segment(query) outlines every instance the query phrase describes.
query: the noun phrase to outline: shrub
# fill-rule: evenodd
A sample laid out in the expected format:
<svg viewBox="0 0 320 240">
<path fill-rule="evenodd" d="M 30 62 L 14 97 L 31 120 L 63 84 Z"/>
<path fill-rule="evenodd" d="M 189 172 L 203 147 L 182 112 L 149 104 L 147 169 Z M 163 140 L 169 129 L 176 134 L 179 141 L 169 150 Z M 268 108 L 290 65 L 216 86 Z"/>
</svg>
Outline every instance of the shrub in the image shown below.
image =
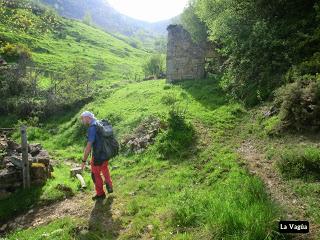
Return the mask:
<svg viewBox="0 0 320 240">
<path fill-rule="evenodd" d="M 19 45 L 8 43 L 4 46 L 4 47 L 0 49 L 0 52 L 7 61 L 11 62 L 15 62 L 22 58 L 25 59 L 31 59 L 31 53 L 30 49 L 22 45 L 17 44 Z"/>
<path fill-rule="evenodd" d="M 299 149 L 292 150 L 288 148 L 281 156 L 281 157 L 277 162 L 277 166 L 280 172 L 284 178 L 289 179 L 301 178 L 305 180 L 320 180 L 320 149 L 316 148 L 307 148 L 303 150 Z"/>
<path fill-rule="evenodd" d="M 181 159 L 188 154 L 195 140 L 195 132 L 194 128 L 191 123 L 186 121 L 185 116 L 185 112 L 178 107 L 174 105 L 169 112 L 169 116 L 167 121 L 168 123 L 168 130 L 160 135 L 157 146 L 159 152 L 165 159 L 178 157 L 177 158 Z"/>
<path fill-rule="evenodd" d="M 163 55 L 159 54 L 154 54 L 146 61 L 143 67 L 144 72 L 146 76 L 154 76 L 158 78 L 162 78 L 161 77 L 165 71 L 165 60 Z"/>
<path fill-rule="evenodd" d="M 165 90 L 171 89 L 171 85 L 167 84 L 162 88 Z"/>
<path fill-rule="evenodd" d="M 171 93 L 171 94 L 164 95 L 161 99 L 161 102 L 166 105 L 171 106 L 178 102 L 178 100 L 177 96 Z"/>
<path fill-rule="evenodd" d="M 299 78 L 294 82 L 286 85 L 277 90 L 275 95 L 276 95 L 275 103 L 280 109 L 280 118 L 284 125 L 284 126 L 294 128 L 298 130 L 303 129 L 310 127 L 318 129 L 320 125 L 320 76 L 304 75 Z"/>
<path fill-rule="evenodd" d="M 281 121 L 278 116 L 273 116 L 271 117 L 265 121 L 263 123 L 264 132 L 268 135 L 270 136 L 277 135 L 281 130 Z"/>
</svg>

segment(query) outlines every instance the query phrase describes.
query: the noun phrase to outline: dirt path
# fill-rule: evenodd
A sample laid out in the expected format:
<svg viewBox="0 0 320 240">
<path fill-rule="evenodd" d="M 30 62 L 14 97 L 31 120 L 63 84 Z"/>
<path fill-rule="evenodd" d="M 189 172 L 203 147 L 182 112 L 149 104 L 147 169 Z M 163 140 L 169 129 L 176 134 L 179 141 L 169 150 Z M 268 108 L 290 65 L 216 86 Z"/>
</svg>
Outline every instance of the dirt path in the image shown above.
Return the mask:
<svg viewBox="0 0 320 240">
<path fill-rule="evenodd" d="M 110 195 L 103 201 L 98 201 L 94 202 L 91 198 L 93 194 L 86 192 L 50 205 L 38 207 L 30 210 L 26 213 L 19 216 L 3 225 L 1 229 L 7 232 L 18 229 L 22 229 L 33 228 L 42 225 L 46 225 L 52 221 L 61 218 L 68 217 L 84 219 L 88 224 L 84 231 L 96 230 L 108 232 L 109 235 L 116 237 L 121 229 L 120 214 L 119 210 L 116 209 L 114 202 L 116 199 L 114 195 Z"/>
<path fill-rule="evenodd" d="M 274 168 L 271 161 L 266 159 L 265 155 L 258 152 L 253 141 L 251 140 L 244 141 L 238 151 L 246 162 L 246 166 L 251 173 L 256 175 L 260 177 L 264 182 L 269 193 L 274 200 L 281 205 L 286 212 L 287 216 L 287 220 L 309 220 L 310 224 L 310 234 L 299 234 L 293 235 L 293 239 L 316 239 L 316 237 L 319 233 L 319 225 L 315 224 L 311 218 L 306 216 L 306 206 L 293 192 L 290 188 L 281 178 Z"/>
</svg>

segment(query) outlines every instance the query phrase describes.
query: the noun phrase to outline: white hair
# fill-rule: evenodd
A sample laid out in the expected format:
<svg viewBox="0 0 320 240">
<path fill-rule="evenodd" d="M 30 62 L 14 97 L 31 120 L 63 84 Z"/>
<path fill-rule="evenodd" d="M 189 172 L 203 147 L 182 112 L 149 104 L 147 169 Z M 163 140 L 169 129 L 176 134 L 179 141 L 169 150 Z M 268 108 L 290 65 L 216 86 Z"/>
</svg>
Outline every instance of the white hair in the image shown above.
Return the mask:
<svg viewBox="0 0 320 240">
<path fill-rule="evenodd" d="M 82 113 L 81 116 L 82 117 L 89 117 L 93 119 L 95 118 L 94 114 L 92 112 L 86 111 Z"/>
</svg>

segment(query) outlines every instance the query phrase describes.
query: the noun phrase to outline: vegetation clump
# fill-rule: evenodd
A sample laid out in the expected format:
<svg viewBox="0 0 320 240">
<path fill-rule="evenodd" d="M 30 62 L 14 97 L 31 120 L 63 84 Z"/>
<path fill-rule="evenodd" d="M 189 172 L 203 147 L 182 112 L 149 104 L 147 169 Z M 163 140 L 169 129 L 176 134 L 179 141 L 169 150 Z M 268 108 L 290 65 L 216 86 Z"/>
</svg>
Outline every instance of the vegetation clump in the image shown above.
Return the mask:
<svg viewBox="0 0 320 240">
<path fill-rule="evenodd" d="M 320 180 L 320 150 L 317 148 L 311 147 L 313 148 L 299 149 L 288 149 L 284 151 L 277 163 L 277 167 L 284 178 L 289 179 L 293 179 L 300 178 L 306 180 Z"/>
</svg>

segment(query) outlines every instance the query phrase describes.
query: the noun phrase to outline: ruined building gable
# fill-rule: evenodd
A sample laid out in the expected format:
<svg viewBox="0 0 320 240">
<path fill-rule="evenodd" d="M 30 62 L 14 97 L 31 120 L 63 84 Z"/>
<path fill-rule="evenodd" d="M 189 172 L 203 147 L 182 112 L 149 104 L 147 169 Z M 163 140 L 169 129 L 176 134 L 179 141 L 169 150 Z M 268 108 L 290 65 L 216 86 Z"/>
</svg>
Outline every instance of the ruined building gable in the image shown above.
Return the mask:
<svg viewBox="0 0 320 240">
<path fill-rule="evenodd" d="M 205 54 L 203 49 L 197 44 L 193 42 L 191 36 L 182 26 L 178 25 L 169 25 L 167 29 L 168 31 L 167 59 L 167 82 L 173 82 L 181 80 L 196 79 L 200 79 L 204 78 L 205 72 L 204 70 L 205 66 Z"/>
</svg>

